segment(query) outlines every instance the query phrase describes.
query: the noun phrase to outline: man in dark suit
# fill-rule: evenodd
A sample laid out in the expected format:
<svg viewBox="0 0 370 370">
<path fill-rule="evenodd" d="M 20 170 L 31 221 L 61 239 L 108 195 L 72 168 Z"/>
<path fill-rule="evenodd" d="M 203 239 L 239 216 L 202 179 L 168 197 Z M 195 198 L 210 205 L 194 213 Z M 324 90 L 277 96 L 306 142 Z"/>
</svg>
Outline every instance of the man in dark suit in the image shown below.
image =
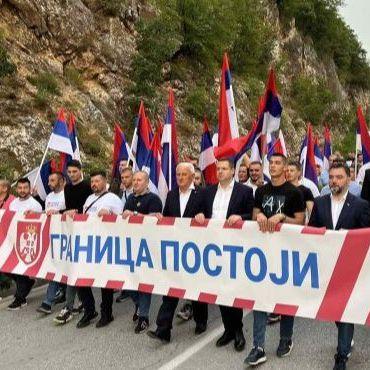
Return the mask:
<svg viewBox="0 0 370 370">
<path fill-rule="evenodd" d="M 309 226 L 320 227 L 325 227 L 332 230 L 365 228 L 370 226 L 370 209 L 367 202 L 355 196 L 348 192 L 350 180 L 350 169 L 343 163 L 334 163 L 329 170 L 329 183 L 331 194 L 316 198 L 309 222 Z M 335 361 L 334 370 L 344 370 L 351 351 L 351 344 L 353 337 L 354 329 L 354 325 L 349 323 L 341 323 L 336 323 L 338 330 L 338 340 L 337 353 L 335 356 Z"/>
<path fill-rule="evenodd" d="M 234 181 L 234 174 L 235 170 L 233 161 L 229 159 L 220 159 L 217 163 L 217 176 L 219 183 L 206 188 L 203 193 L 203 212 L 196 216 L 196 221 L 203 224 L 206 218 L 221 219 L 226 220 L 230 226 L 241 220 L 251 220 L 254 202 L 253 195 L 253 190 L 249 187 Z M 225 330 L 223 334 L 216 342 L 216 346 L 220 347 L 226 345 L 234 339 L 234 348 L 238 351 L 244 350 L 245 340 L 242 330 L 243 322 L 242 324 L 243 313 L 242 309 L 232 307 L 220 306 L 221 314 Z"/>
<path fill-rule="evenodd" d="M 163 216 L 172 217 L 177 217 L 192 218 L 202 211 L 202 205 L 200 193 L 194 186 L 194 179 L 195 173 L 194 166 L 190 163 L 178 163 L 176 170 L 176 176 L 178 188 L 170 191 L 167 195 L 163 213 L 157 216 L 160 220 Z M 173 318 L 179 299 L 174 297 L 163 296 L 163 302 L 159 310 L 157 318 L 157 330 L 147 332 L 150 337 L 159 339 L 165 342 L 170 341 Z M 200 334 L 204 332 L 207 326 L 208 312 L 207 304 L 200 302 L 192 301 L 194 319 L 196 323 L 195 334 Z"/>
<path fill-rule="evenodd" d="M 370 169 L 368 169 L 365 171 L 365 175 L 364 180 L 362 184 L 361 197 L 369 202 L 370 202 Z"/>
</svg>

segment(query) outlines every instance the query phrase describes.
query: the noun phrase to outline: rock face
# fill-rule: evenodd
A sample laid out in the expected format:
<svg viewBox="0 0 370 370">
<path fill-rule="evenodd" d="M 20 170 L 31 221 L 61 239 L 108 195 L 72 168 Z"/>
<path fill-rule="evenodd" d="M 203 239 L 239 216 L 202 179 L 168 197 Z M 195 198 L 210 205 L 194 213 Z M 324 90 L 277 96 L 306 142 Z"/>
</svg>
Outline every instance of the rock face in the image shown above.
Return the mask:
<svg viewBox="0 0 370 370">
<path fill-rule="evenodd" d="M 61 106 L 73 111 L 77 117 L 83 159 L 89 166 L 93 163 L 109 167 L 112 148 L 112 129 L 114 122 L 120 121 L 129 138 L 133 130 L 133 117 L 129 115 L 129 89 L 131 82 L 129 76 L 132 60 L 135 53 L 137 35 L 135 27 L 142 14 L 155 11 L 143 0 L 127 0 L 110 15 L 103 9 L 101 0 L 0 0 L 0 30 L 3 45 L 17 69 L 17 74 L 0 79 L 0 123 L 2 130 L 0 149 L 3 162 L 15 169 L 14 176 L 29 170 L 37 165 L 45 148 L 56 113 Z M 330 77 L 332 88 L 346 103 L 346 93 L 340 84 L 333 64 L 325 65 L 319 60 L 312 46 L 303 41 L 293 23 L 289 33 L 284 35 L 280 32 L 277 11 L 270 1 L 264 0 L 267 5 L 267 16 L 275 25 L 277 37 L 273 51 L 273 60 L 281 65 L 279 83 L 288 88 L 293 75 L 302 72 L 313 79 Z M 184 156 L 198 153 L 200 123 L 194 130 L 182 124 L 191 120 L 181 108 L 186 94 L 186 81 L 177 80 L 172 83 L 176 97 L 176 109 L 178 128 L 181 137 L 180 150 Z M 245 81 L 235 79 L 234 90 L 238 100 L 238 118 L 245 130 L 252 120 L 254 109 L 249 101 Z M 297 129 L 298 116 L 287 105 L 284 114 L 284 129 L 289 142 L 297 142 L 303 134 L 304 122 Z M 165 101 L 167 84 L 160 88 Z M 169 73 L 170 65 L 163 65 L 163 74 Z M 285 54 L 289 56 L 285 63 L 281 62 Z"/>
</svg>

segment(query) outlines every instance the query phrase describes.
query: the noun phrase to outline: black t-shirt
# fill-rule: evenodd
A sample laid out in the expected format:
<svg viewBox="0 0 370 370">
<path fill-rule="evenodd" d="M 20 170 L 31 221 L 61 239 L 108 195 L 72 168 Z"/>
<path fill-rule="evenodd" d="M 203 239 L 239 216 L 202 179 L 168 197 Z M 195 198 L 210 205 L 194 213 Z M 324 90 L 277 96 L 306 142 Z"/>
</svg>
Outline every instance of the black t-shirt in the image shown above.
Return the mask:
<svg viewBox="0 0 370 370">
<path fill-rule="evenodd" d="M 156 194 L 149 192 L 138 196 L 130 194 L 125 204 L 124 210 L 128 210 L 146 215 L 146 214 L 162 212 L 162 203 L 160 198 Z"/>
<path fill-rule="evenodd" d="M 305 211 L 305 206 L 302 194 L 300 190 L 289 182 L 286 182 L 279 186 L 274 186 L 270 183 L 267 184 L 257 189 L 255 193 L 255 207 L 260 209 L 268 219 L 275 214 L 283 213 L 289 217 L 294 217 L 294 213 Z"/>
<path fill-rule="evenodd" d="M 297 188 L 300 190 L 303 196 L 303 199 L 305 203 L 308 201 L 314 201 L 314 198 L 311 190 L 303 185 L 299 185 Z"/>
<path fill-rule="evenodd" d="M 92 193 L 91 186 L 87 181 L 84 180 L 75 185 L 70 183 L 65 186 L 64 191 L 65 198 L 66 210 L 77 209 L 79 213 L 83 213 L 83 206 L 86 200 Z"/>
</svg>

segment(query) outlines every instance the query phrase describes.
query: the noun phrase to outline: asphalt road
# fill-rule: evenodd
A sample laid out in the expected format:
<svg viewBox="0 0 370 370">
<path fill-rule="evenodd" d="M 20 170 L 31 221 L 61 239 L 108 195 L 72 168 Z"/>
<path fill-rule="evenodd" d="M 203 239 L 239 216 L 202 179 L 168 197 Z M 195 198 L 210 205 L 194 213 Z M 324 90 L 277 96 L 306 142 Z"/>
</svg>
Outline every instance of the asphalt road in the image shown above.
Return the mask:
<svg viewBox="0 0 370 370">
<path fill-rule="evenodd" d="M 114 305 L 114 321 L 108 327 L 97 329 L 92 325 L 84 329 L 76 329 L 77 318 L 64 326 L 55 326 L 52 320 L 54 315 L 44 316 L 35 311 L 43 297 L 44 289 L 39 289 L 31 294 L 28 306 L 19 311 L 11 312 L 6 310 L 7 301 L 0 302 L 0 369 L 162 369 L 243 369 L 243 361 L 251 347 L 251 337 L 252 319 L 250 314 L 246 314 L 243 325 L 246 330 L 247 348 L 241 353 L 235 352 L 232 345 L 222 348 L 215 348 L 215 341 L 222 333 L 223 329 L 218 308 L 210 306 L 208 330 L 200 336 L 194 337 L 194 323 L 174 323 L 171 343 L 164 345 L 144 334 L 134 334 L 134 325 L 132 321 L 133 303 L 129 300 Z M 279 337 L 279 324 L 268 328 L 266 350 L 268 361 L 260 369 L 332 369 L 336 343 L 336 325 L 297 318 L 295 326 L 294 349 L 288 358 L 280 359 L 276 357 L 275 352 Z M 352 356 L 348 364 L 348 369 L 370 369 L 370 329 L 358 325 L 355 329 L 355 345 Z M 151 326 L 155 328 L 155 318 L 161 301 L 159 296 L 153 298 L 151 312 Z M 98 290 L 94 293 L 99 304 L 100 294 Z M 54 311 L 58 312 L 61 307 L 57 306 Z"/>
</svg>

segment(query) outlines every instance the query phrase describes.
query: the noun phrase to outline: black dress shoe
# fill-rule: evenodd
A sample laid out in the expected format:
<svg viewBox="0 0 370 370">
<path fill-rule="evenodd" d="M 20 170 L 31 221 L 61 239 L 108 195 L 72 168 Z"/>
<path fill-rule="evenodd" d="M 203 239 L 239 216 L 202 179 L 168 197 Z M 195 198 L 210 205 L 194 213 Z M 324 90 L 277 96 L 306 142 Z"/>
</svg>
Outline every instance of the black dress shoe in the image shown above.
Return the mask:
<svg viewBox="0 0 370 370">
<path fill-rule="evenodd" d="M 217 347 L 221 347 L 226 345 L 232 341 L 235 337 L 234 333 L 230 333 L 229 331 L 224 331 L 223 335 L 217 340 L 216 345 Z"/>
<path fill-rule="evenodd" d="M 234 347 L 236 351 L 242 351 L 244 348 L 246 343 L 245 338 L 241 329 L 239 331 L 238 329 L 235 333 Z"/>
<path fill-rule="evenodd" d="M 207 324 L 199 323 L 197 325 L 196 323 L 195 331 L 195 335 L 199 335 L 206 331 L 207 327 Z"/>
<path fill-rule="evenodd" d="M 160 332 L 157 330 L 149 330 L 148 332 L 147 330 L 147 335 L 152 338 L 157 339 L 163 342 L 164 343 L 169 343 L 170 341 L 170 333 L 166 333 Z"/>
<path fill-rule="evenodd" d="M 76 327 L 79 328 L 83 328 L 88 326 L 92 320 L 96 318 L 98 315 L 99 314 L 95 311 L 94 313 L 85 313 L 81 319 L 77 324 Z"/>
<path fill-rule="evenodd" d="M 98 322 L 96 324 L 96 328 L 101 328 L 106 326 L 111 322 L 114 320 L 113 316 L 108 317 L 104 316 L 102 316 Z"/>
</svg>

